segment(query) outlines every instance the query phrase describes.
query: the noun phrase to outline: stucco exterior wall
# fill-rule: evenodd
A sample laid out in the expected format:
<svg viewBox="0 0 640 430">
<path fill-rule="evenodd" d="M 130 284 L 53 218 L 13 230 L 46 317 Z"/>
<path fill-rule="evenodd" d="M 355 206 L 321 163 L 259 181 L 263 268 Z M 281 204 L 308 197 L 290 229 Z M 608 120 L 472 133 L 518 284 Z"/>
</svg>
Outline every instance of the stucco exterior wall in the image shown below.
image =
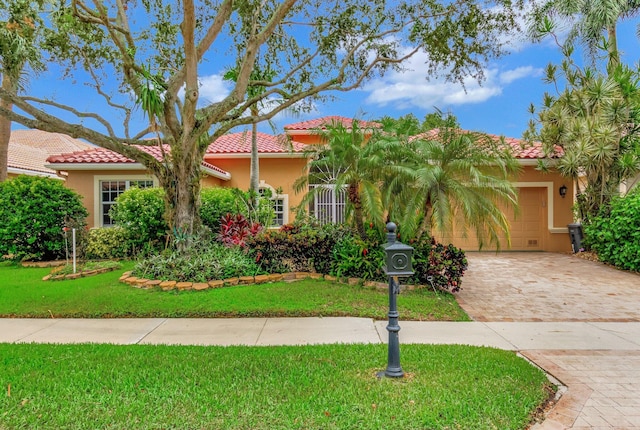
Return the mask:
<svg viewBox="0 0 640 430">
<path fill-rule="evenodd" d="M 276 189 L 281 189 L 281 195 L 286 196 L 288 201 L 289 213 L 288 222 L 293 222 L 295 215 L 292 209 L 300 204 L 303 194 L 296 194 L 293 188 L 294 182 L 305 173 L 303 169 L 306 164 L 306 159 L 302 158 L 261 158 L 259 162 L 259 180 Z M 249 190 L 250 172 L 250 158 L 235 158 L 233 159 L 207 159 L 212 163 L 231 174 L 231 180 L 223 183 L 222 186 L 238 188 L 244 190 Z"/>
<path fill-rule="evenodd" d="M 88 227 L 100 227 L 100 198 L 99 181 L 104 180 L 129 180 L 154 179 L 152 175 L 143 170 L 111 170 L 97 171 L 69 171 L 65 185 L 79 194 L 84 197 L 82 201 L 89 213 L 87 220 Z"/>
</svg>

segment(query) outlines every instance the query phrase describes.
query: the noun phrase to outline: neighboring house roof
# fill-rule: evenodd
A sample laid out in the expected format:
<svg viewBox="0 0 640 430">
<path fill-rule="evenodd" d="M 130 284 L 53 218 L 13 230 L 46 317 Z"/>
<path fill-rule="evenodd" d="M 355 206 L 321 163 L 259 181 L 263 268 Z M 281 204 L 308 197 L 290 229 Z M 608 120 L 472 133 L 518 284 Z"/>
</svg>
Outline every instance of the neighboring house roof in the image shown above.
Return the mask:
<svg viewBox="0 0 640 430">
<path fill-rule="evenodd" d="M 320 118 L 304 121 L 284 126 L 284 129 L 288 132 L 310 132 L 316 130 L 326 130 L 327 125 L 340 124 L 347 128 L 352 126 L 354 119 L 340 116 L 328 116 Z M 380 128 L 382 124 L 372 121 L 357 120 L 360 128 Z"/>
<path fill-rule="evenodd" d="M 9 173 L 42 176 L 57 177 L 56 171 L 45 166 L 47 157 L 64 152 L 75 151 L 93 148 L 93 146 L 63 134 L 29 129 L 31 130 L 12 130 L 9 145 L 7 166 Z"/>
<path fill-rule="evenodd" d="M 220 156 L 229 156 L 248 157 L 251 153 L 252 132 L 241 132 L 223 135 L 210 144 L 205 153 L 205 157 L 211 156 L 211 158 L 223 158 Z M 258 152 L 261 156 L 273 157 L 290 156 L 301 156 L 305 149 L 306 145 L 300 143 L 289 139 L 286 135 L 280 135 L 276 136 L 260 132 L 256 132 Z"/>
<path fill-rule="evenodd" d="M 478 134 L 486 136 L 492 139 L 496 142 L 502 141 L 511 147 L 514 157 L 523 160 L 535 160 L 545 158 L 547 158 L 544 153 L 542 143 L 538 142 L 529 143 L 521 139 L 501 136 L 487 133 L 477 132 Z M 427 139 L 435 139 L 440 133 L 440 129 L 433 129 L 433 130 L 410 137 L 410 140 L 422 138 Z M 563 155 L 563 151 L 561 147 L 557 146 L 554 154 L 552 154 L 550 158 L 558 158 Z M 473 133 L 473 132 L 465 130 L 460 130 L 460 133 Z"/>
<path fill-rule="evenodd" d="M 46 161 L 57 170 L 84 170 L 90 167 L 96 169 L 106 168 L 115 169 L 143 169 L 144 167 L 139 163 L 119 153 L 103 148 L 94 148 L 86 150 L 51 156 Z M 228 180 L 232 177 L 228 172 L 209 163 L 202 161 L 202 167 L 205 172 L 210 175 L 224 180 Z M 137 148 L 148 153 L 153 156 L 158 160 L 163 160 L 161 147 L 155 146 L 133 145 Z M 165 152 L 170 152 L 170 147 L 166 144 L 164 147 Z"/>
</svg>

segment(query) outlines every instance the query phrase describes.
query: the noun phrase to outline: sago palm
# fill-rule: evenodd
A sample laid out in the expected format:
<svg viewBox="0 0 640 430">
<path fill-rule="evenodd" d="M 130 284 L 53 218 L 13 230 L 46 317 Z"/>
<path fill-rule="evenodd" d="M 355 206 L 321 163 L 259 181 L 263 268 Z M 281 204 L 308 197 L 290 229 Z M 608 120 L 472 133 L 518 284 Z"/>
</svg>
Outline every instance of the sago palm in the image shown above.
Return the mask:
<svg viewBox="0 0 640 430">
<path fill-rule="evenodd" d="M 452 233 L 454 226 L 465 235 L 470 228 L 475 233 L 480 249 L 488 242 L 500 247 L 499 238 L 503 232 L 509 241 L 509 223 L 499 204 L 510 205 L 517 209 L 517 192 L 510 180 L 511 175 L 518 171 L 519 165 L 511 153 L 510 147 L 486 135 L 452 129 L 435 131 L 406 143 L 407 155 L 403 163 L 394 167 L 396 174 L 396 190 L 391 189 L 393 217 L 400 220 L 403 237 L 420 239 L 424 235 L 436 232 L 445 235 Z"/>
</svg>

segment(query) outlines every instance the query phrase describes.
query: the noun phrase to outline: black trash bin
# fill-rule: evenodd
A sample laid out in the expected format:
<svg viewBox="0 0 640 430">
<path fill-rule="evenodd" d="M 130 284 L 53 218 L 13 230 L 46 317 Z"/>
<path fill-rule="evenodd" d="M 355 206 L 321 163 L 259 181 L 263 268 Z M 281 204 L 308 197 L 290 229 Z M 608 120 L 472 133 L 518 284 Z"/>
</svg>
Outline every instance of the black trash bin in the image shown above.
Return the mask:
<svg viewBox="0 0 640 430">
<path fill-rule="evenodd" d="M 583 237 L 583 232 L 581 224 L 568 224 L 568 229 L 572 247 L 573 254 L 579 252 L 581 248 L 581 244 Z"/>
</svg>

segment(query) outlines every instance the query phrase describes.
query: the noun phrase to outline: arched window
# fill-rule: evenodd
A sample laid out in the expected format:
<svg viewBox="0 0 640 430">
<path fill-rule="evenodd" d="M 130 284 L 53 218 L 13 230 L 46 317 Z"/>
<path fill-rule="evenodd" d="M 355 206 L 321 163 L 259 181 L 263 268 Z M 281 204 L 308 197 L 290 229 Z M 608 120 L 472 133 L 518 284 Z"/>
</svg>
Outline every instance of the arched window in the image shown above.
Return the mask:
<svg viewBox="0 0 640 430">
<path fill-rule="evenodd" d="M 264 195 L 266 190 L 270 190 L 270 197 L 269 197 L 272 202 L 274 208 L 275 214 L 272 227 L 278 227 L 288 223 L 288 216 L 289 212 L 288 207 L 288 195 L 284 194 L 278 194 L 276 189 L 270 185 L 266 184 L 264 180 L 261 180 L 259 186 L 259 191 L 261 195 Z"/>
</svg>

